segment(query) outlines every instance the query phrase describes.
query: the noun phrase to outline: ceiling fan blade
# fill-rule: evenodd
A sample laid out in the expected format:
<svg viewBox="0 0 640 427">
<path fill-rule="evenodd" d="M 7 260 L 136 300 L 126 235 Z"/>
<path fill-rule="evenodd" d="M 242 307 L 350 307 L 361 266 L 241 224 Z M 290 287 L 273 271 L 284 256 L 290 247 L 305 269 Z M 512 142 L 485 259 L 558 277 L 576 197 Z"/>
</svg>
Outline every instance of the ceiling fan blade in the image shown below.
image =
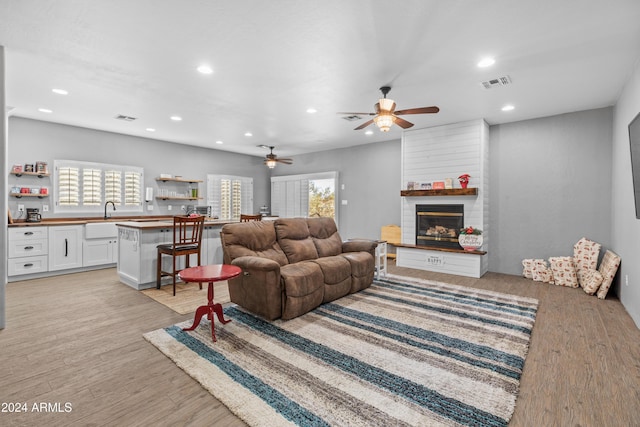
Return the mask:
<svg viewBox="0 0 640 427">
<path fill-rule="evenodd" d="M 353 112 L 339 112 L 335 114 L 346 115 L 375 115 L 378 113 L 371 113 Z"/>
<path fill-rule="evenodd" d="M 411 127 L 415 125 L 401 118 L 397 117 L 396 118 L 394 123 L 403 128 L 404 129 L 410 128 Z"/>
<path fill-rule="evenodd" d="M 293 160 L 289 158 L 279 158 L 275 160 L 277 161 L 275 162 L 279 162 L 285 164 L 292 164 L 293 162 Z"/>
<path fill-rule="evenodd" d="M 368 126 L 373 123 L 373 119 L 372 119 L 368 121 L 355 128 L 354 130 L 360 130 Z"/>
<path fill-rule="evenodd" d="M 415 108 L 410 109 L 400 110 L 395 112 L 396 115 L 419 114 L 439 113 L 439 108 L 435 106 L 434 106 L 429 107 Z"/>
</svg>

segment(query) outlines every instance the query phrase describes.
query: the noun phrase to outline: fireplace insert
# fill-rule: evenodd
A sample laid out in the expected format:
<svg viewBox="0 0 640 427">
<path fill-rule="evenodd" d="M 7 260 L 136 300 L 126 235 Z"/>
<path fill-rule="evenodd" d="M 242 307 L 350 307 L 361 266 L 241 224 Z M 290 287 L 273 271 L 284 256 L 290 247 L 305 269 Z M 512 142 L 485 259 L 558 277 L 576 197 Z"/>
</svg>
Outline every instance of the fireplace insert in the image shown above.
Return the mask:
<svg viewBox="0 0 640 427">
<path fill-rule="evenodd" d="M 421 246 L 460 249 L 458 241 L 459 232 L 464 227 L 464 205 L 460 204 L 428 204 L 423 205 L 416 205 L 416 245 Z"/>
</svg>

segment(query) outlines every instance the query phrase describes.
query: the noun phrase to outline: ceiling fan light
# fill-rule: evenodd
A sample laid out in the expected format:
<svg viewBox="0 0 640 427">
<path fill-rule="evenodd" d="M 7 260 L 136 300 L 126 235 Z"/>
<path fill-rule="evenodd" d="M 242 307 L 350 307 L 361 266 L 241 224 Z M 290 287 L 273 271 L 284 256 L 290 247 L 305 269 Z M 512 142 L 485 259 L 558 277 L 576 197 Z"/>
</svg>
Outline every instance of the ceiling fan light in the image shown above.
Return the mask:
<svg viewBox="0 0 640 427">
<path fill-rule="evenodd" d="M 268 159 L 265 164 L 266 164 L 269 169 L 271 169 L 275 168 L 277 162 L 273 159 Z"/>
<path fill-rule="evenodd" d="M 394 101 L 391 99 L 386 98 L 382 98 L 380 99 L 379 100 L 379 106 L 381 111 L 391 111 L 394 105 Z"/>
<path fill-rule="evenodd" d="M 373 119 L 375 123 L 379 128 L 382 132 L 388 132 L 395 121 L 395 116 L 394 116 L 390 114 L 380 114 Z"/>
</svg>

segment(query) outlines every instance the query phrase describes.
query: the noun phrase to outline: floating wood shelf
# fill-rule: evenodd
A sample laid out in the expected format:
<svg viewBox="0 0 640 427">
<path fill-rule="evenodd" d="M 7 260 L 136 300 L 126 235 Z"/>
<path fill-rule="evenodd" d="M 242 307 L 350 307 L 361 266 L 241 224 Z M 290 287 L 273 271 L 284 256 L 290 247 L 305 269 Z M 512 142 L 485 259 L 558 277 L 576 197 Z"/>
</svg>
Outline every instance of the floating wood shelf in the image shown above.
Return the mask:
<svg viewBox="0 0 640 427">
<path fill-rule="evenodd" d="M 26 193 L 11 193 L 10 195 L 13 197 L 17 198 L 28 197 L 36 197 L 41 199 L 50 196 L 47 194 L 42 194 L 36 193 L 38 194 Z"/>
<path fill-rule="evenodd" d="M 436 196 L 474 196 L 478 194 L 478 190 L 475 186 L 474 188 L 465 188 L 443 189 L 419 190 L 401 190 L 401 197 L 413 197 Z"/>
<path fill-rule="evenodd" d="M 170 196 L 156 196 L 156 199 L 159 200 L 192 200 L 190 201 L 196 200 L 200 200 L 203 198 L 195 197 L 188 197 Z"/>
<path fill-rule="evenodd" d="M 193 183 L 199 183 L 204 182 L 201 180 L 190 179 L 178 178 L 167 178 L 157 177 L 155 181 L 170 182 Z"/>
<path fill-rule="evenodd" d="M 35 176 L 39 178 L 47 177 L 51 175 L 49 173 L 33 172 L 11 172 L 10 174 L 20 177 L 24 175 L 27 176 Z"/>
</svg>

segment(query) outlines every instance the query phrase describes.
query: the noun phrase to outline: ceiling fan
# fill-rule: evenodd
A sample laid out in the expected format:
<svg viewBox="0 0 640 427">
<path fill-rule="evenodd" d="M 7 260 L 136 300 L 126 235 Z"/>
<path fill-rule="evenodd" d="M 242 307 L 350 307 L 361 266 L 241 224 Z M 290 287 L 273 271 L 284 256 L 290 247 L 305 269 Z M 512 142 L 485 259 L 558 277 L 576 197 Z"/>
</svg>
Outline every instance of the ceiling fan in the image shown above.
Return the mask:
<svg viewBox="0 0 640 427">
<path fill-rule="evenodd" d="M 278 158 L 277 155 L 273 154 L 273 149 L 276 147 L 272 146 L 260 145 L 258 147 L 270 149 L 270 153 L 266 155 L 265 160 L 264 158 L 264 163 L 267 167 L 271 169 L 275 168 L 277 163 L 281 163 L 289 165 L 292 164 L 293 160 L 289 158 Z"/>
<path fill-rule="evenodd" d="M 380 88 L 384 98 L 379 99 L 378 103 L 374 104 L 375 113 L 339 113 L 337 114 L 360 115 L 372 115 L 376 117 L 355 128 L 355 130 L 360 130 L 374 123 L 379 127 L 382 132 L 387 132 L 394 123 L 405 129 L 412 127 L 414 123 L 411 123 L 398 116 L 402 115 L 417 114 L 430 114 L 439 112 L 439 108 L 435 106 L 409 109 L 394 111 L 396 106 L 394 101 L 385 97 L 392 88 L 389 86 L 384 86 Z"/>
</svg>

